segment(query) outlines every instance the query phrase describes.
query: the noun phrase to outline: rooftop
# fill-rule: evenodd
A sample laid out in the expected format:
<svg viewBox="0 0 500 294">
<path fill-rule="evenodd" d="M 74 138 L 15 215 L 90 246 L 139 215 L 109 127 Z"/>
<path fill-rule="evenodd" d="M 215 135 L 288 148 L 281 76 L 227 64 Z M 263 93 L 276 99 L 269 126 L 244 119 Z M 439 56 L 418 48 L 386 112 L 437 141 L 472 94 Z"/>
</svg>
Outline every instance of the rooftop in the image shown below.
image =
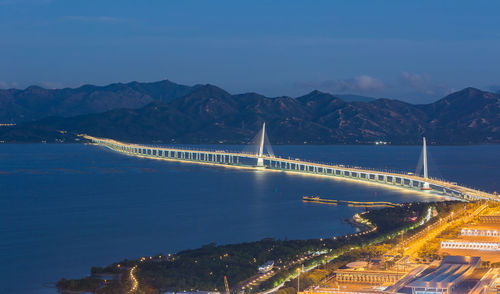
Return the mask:
<svg viewBox="0 0 500 294">
<path fill-rule="evenodd" d="M 481 224 L 472 225 L 468 225 L 463 227 L 462 229 L 464 229 L 469 230 L 467 229 L 476 230 L 500 230 L 500 223 L 479 223 Z"/>
<path fill-rule="evenodd" d="M 459 256 L 446 256 L 436 270 L 408 284 L 409 287 L 416 288 L 424 288 L 447 289 L 451 287 L 473 272 L 481 263 L 481 257 Z"/>
</svg>

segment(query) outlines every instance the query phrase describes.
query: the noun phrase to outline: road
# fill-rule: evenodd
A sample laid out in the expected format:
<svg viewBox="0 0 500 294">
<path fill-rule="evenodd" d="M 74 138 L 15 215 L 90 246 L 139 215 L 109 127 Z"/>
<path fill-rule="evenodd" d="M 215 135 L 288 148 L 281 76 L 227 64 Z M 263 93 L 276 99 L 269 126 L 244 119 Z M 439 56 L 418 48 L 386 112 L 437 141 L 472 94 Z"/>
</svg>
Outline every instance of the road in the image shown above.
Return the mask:
<svg viewBox="0 0 500 294">
<path fill-rule="evenodd" d="M 413 256 L 421 247 L 425 245 L 431 240 L 437 237 L 441 233 L 451 227 L 455 225 L 460 221 L 468 222 L 469 221 L 483 211 L 487 206 L 487 204 L 483 204 L 472 212 L 473 213 L 468 213 L 470 209 L 465 209 L 457 213 L 452 213 L 446 217 L 441 219 L 437 222 L 428 226 L 427 228 L 404 241 L 405 242 L 396 247 L 396 253 L 402 246 L 405 250 L 405 255 Z"/>
<path fill-rule="evenodd" d="M 135 277 L 135 273 L 137 269 L 137 265 L 135 265 L 135 266 L 131 268 L 130 273 L 130 277 L 129 277 L 132 283 L 131 288 L 129 291 L 129 293 L 133 293 L 137 291 L 139 283 L 138 282 L 137 278 Z"/>
<path fill-rule="evenodd" d="M 498 276 L 500 273 L 500 269 L 498 268 L 493 268 L 488 271 L 469 293 L 470 294 L 483 294 L 487 292 L 484 292 L 488 289 Z"/>
</svg>

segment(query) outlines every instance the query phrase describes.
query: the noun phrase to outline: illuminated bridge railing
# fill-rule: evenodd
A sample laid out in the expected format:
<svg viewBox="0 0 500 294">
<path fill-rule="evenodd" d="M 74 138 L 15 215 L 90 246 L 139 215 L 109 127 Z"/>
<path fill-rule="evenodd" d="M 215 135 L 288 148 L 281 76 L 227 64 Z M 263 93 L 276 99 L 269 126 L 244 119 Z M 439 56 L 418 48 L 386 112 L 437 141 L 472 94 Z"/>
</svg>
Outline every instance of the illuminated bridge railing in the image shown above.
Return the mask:
<svg viewBox="0 0 500 294">
<path fill-rule="evenodd" d="M 425 192 L 455 198 L 467 201 L 472 200 L 484 199 L 499 200 L 496 195 L 461 186 L 454 183 L 432 178 L 425 178 L 411 174 L 399 172 L 378 170 L 334 164 L 328 164 L 297 159 L 266 156 L 262 156 L 264 167 L 256 167 L 255 163 L 259 157 L 255 154 L 239 152 L 216 150 L 201 150 L 194 148 L 184 148 L 165 146 L 144 145 L 123 143 L 115 140 L 85 136 L 94 143 L 127 155 L 159 159 L 180 161 L 204 164 L 219 165 L 252 168 L 259 168 L 320 176 L 343 178 L 361 182 L 378 184 L 421 192 L 426 182 L 432 190 Z"/>
</svg>

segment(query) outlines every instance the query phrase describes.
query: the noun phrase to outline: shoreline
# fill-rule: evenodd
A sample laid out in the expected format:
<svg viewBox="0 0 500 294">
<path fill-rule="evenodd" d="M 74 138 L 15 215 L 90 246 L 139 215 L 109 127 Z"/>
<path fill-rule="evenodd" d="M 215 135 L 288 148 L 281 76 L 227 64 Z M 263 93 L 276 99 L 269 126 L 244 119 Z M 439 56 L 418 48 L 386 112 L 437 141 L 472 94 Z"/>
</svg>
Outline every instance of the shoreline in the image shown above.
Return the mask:
<svg viewBox="0 0 500 294">
<path fill-rule="evenodd" d="M 346 219 L 346 222 L 350 224 L 352 227 L 360 229 L 360 231 L 356 233 L 361 233 L 372 230 L 373 228 L 361 222 L 356 220 L 353 215 L 353 217 Z"/>
<path fill-rule="evenodd" d="M 252 286 L 265 292 L 279 285 L 284 273 L 288 277 L 285 281 L 289 280 L 288 274 L 294 274 L 297 266 L 304 265 L 306 269 L 313 269 L 326 261 L 329 262 L 341 255 L 359 247 L 352 245 L 377 239 L 382 242 L 395 231 L 410 230 L 414 229 L 414 224 L 404 221 L 417 210 L 421 218 L 425 217 L 424 211 L 427 211 L 429 207 L 437 207 L 445 212 L 462 202 L 456 201 L 437 202 L 410 202 L 405 204 L 406 208 L 400 207 L 390 207 L 368 211 L 354 215 L 348 222 L 353 226 L 360 228 L 362 231 L 352 234 L 348 234 L 326 239 L 294 240 L 277 240 L 270 238 L 252 242 L 223 245 L 209 244 L 196 249 L 179 251 L 171 256 L 144 257 L 137 260 L 127 260 L 116 262 L 104 268 L 99 268 L 97 272 L 93 272 L 91 277 L 85 277 L 79 280 L 72 280 L 78 282 L 91 278 L 97 274 L 106 274 L 121 267 L 120 274 L 126 273 L 126 269 L 134 268 L 139 266 L 138 271 L 145 266 L 149 277 L 145 281 L 155 281 L 157 276 L 171 281 L 170 273 L 175 272 L 177 278 L 184 279 L 183 274 L 189 276 L 192 271 L 191 266 L 185 267 L 193 262 L 194 267 L 200 266 L 203 268 L 208 260 L 212 260 L 212 253 L 216 260 L 228 260 L 221 265 L 227 264 L 237 272 L 243 270 L 238 266 L 231 266 L 231 257 L 241 258 L 248 255 L 252 256 L 256 253 L 269 252 L 276 247 L 280 248 L 277 252 L 288 252 L 284 248 L 296 248 L 292 255 L 279 253 L 279 260 L 283 259 L 283 263 L 275 264 L 275 268 L 280 269 L 261 280 L 255 268 L 270 257 L 263 256 L 251 265 L 243 261 L 245 275 L 228 276 L 229 280 L 239 284 L 242 277 L 251 278 L 260 282 Z M 188 287 L 200 290 L 220 289 L 218 285 L 219 281 L 209 278 L 204 281 L 206 286 L 194 285 Z M 157 289 L 165 292 L 170 287 L 180 291 L 184 288 L 177 288 L 176 283 L 182 283 L 175 280 L 172 285 Z M 61 291 L 71 290 L 58 283 Z M 119 281 L 112 287 L 125 287 Z M 226 268 L 211 269 L 216 273 Z M 150 285 L 146 282 L 145 286 L 160 285 L 155 282 Z M 164 268 L 166 264 L 171 264 L 168 269 Z M 395 216 L 400 220 L 395 222 L 393 218 Z M 244 286 L 251 287 L 252 283 Z M 181 259 L 181 263 L 175 262 Z M 378 226 L 384 229 L 379 230 Z"/>
</svg>

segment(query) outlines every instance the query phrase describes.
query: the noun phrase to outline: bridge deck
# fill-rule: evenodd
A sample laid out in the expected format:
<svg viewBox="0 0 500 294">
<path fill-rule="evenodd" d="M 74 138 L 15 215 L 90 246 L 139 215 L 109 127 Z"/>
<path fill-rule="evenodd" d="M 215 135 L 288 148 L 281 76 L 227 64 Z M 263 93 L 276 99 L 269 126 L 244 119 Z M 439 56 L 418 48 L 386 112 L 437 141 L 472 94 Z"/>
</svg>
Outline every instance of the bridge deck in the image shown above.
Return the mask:
<svg viewBox="0 0 500 294">
<path fill-rule="evenodd" d="M 416 175 L 373 170 L 364 168 L 310 162 L 302 160 L 253 154 L 214 150 L 196 150 L 171 147 L 162 147 L 125 143 L 114 140 L 83 135 L 87 139 L 98 145 L 102 145 L 115 151 L 131 155 L 159 159 L 164 159 L 200 163 L 205 163 L 229 166 L 241 166 L 249 168 L 262 168 L 307 174 L 347 178 L 358 181 L 375 183 L 420 192 L 425 183 L 430 184 L 431 190 L 424 192 L 452 197 L 466 201 L 484 199 L 499 201 L 500 198 L 496 195 L 480 191 L 442 180 L 421 177 Z M 260 167 L 250 164 L 243 164 L 242 159 L 256 160 L 260 158 L 264 161 L 264 167 Z"/>
</svg>

